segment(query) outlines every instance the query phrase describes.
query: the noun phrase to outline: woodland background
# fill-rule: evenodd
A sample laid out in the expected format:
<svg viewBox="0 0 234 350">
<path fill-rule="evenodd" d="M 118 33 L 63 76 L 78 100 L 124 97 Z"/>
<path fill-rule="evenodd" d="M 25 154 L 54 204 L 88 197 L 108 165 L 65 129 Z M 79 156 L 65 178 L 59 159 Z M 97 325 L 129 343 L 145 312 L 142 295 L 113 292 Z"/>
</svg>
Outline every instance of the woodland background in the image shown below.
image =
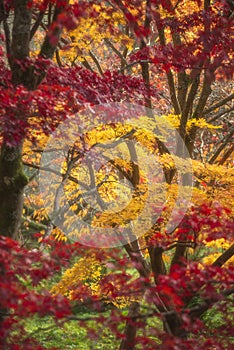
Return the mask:
<svg viewBox="0 0 234 350">
<path fill-rule="evenodd" d="M 0 349 L 160 349 L 164 350 L 189 349 L 230 349 L 233 345 L 233 256 L 234 252 L 233 235 L 234 198 L 233 193 L 233 133 L 233 31 L 234 7 L 233 1 L 169 0 L 126 1 L 0 0 L 0 234 Z M 158 193 L 152 204 L 157 218 L 150 228 L 137 237 L 133 229 L 129 228 L 129 239 L 119 247 L 104 249 L 82 245 L 78 237 L 84 233 L 75 229 L 76 240 L 64 234 L 48 215 L 38 187 L 38 175 L 41 170 L 49 177 L 53 176 L 50 164 L 42 169 L 40 161 L 49 137 L 58 125 L 75 115 L 79 122 L 78 129 L 85 122 L 89 129 L 81 133 L 74 145 L 67 150 L 66 159 L 57 173 L 75 215 L 94 228 L 127 226 L 139 216 L 145 204 L 149 180 L 143 170 L 139 168 L 137 159 L 144 157 L 147 152 L 159 162 L 163 170 L 167 198 L 163 198 L 157 175 L 152 182 Z M 87 153 L 98 146 L 102 152 L 108 142 L 121 143 L 128 160 L 114 159 L 97 171 L 90 159 L 81 164 Z M 171 233 L 166 230 L 178 193 L 179 170 L 182 180 L 182 193 L 192 192 L 192 200 L 177 226 Z M 159 122 L 161 116 L 180 134 L 173 157 L 164 140 L 169 133 Z M 123 106 L 124 114 L 122 122 L 116 120 L 116 109 L 107 121 L 103 113 L 92 115 L 92 109 L 113 104 Z M 137 127 L 127 123 L 129 111 L 124 107 L 126 103 L 142 106 L 145 110 Z M 61 215 L 66 227 L 75 227 L 56 197 L 49 195 L 47 199 L 53 206 L 52 216 Z M 119 215 L 110 215 L 107 210 L 121 198 L 126 204 L 128 196 L 133 196 L 130 205 Z M 188 180 L 190 162 L 192 166 L 192 188 Z M 87 199 L 90 195 L 95 201 L 95 211 Z M 154 133 L 148 133 L 148 125 L 154 128 Z M 185 160 L 184 144 L 189 155 Z M 133 145 L 142 145 L 144 151 Z"/>
</svg>

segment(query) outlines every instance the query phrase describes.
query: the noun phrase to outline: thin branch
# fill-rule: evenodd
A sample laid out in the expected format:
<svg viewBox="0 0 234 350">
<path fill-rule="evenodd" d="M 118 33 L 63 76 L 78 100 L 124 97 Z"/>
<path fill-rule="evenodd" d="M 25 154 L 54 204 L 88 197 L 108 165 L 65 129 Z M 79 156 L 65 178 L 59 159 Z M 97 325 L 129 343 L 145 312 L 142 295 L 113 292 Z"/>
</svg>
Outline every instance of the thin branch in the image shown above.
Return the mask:
<svg viewBox="0 0 234 350">
<path fill-rule="evenodd" d="M 228 135 L 227 135 L 221 140 L 221 144 L 217 149 L 214 154 L 208 161 L 210 164 L 214 163 L 217 158 L 220 154 L 221 152 L 231 140 L 233 135 L 234 135 L 234 126 L 233 126 L 230 131 Z"/>
<path fill-rule="evenodd" d="M 31 41 L 36 32 L 40 25 L 44 16 L 45 12 L 45 9 L 44 11 L 40 11 L 38 16 L 34 24 L 31 29 L 30 34 L 30 41 Z"/>
<path fill-rule="evenodd" d="M 23 165 L 39 170 L 47 171 L 55 174 L 56 175 L 61 176 L 61 179 L 64 175 L 64 174 L 57 171 L 48 167 L 37 166 L 37 165 L 23 161 Z M 85 183 L 77 179 L 70 175 L 68 178 L 68 180 L 72 181 L 88 190 L 89 188 Z"/>
<path fill-rule="evenodd" d="M 92 58 L 98 69 L 99 73 L 103 76 L 103 71 L 101 66 L 95 54 L 90 50 L 89 51 L 90 57 Z"/>
<path fill-rule="evenodd" d="M 189 242 L 183 241 L 185 242 L 179 241 L 177 242 L 176 242 L 168 247 L 169 248 L 166 248 L 162 251 L 168 251 L 178 247 L 179 246 L 184 247 L 191 248 L 195 249 L 197 245 L 196 242 Z"/>
<path fill-rule="evenodd" d="M 82 57 L 82 61 L 81 62 L 85 68 L 91 71 L 92 72 L 94 72 L 93 68 L 91 66 L 85 57 Z M 77 60 L 78 55 L 76 58 Z M 74 63 L 71 64 L 74 65 Z"/>
<path fill-rule="evenodd" d="M 35 165 L 36 164 L 29 163 L 25 161 L 23 161 L 23 165 L 39 170 L 47 171 L 55 174 L 62 177 L 62 174 L 61 173 L 54 170 L 48 167 L 43 167 Z"/>
<path fill-rule="evenodd" d="M 208 114 L 214 110 L 222 106 L 233 99 L 234 99 L 234 93 L 232 93 L 232 94 L 223 99 L 209 108 L 204 111 L 203 114 L 203 115 L 207 115 Z"/>
<path fill-rule="evenodd" d="M 226 251 L 213 262 L 212 266 L 221 267 L 230 259 L 234 256 L 234 244 L 232 244 Z"/>
<path fill-rule="evenodd" d="M 226 109 L 223 111 L 221 111 L 217 114 L 209 119 L 208 120 L 209 123 L 211 123 L 215 121 L 226 114 L 231 112 L 234 111 L 234 106 L 233 108 L 227 109 Z M 203 114 L 204 116 L 204 113 Z"/>
<path fill-rule="evenodd" d="M 103 199 L 101 197 L 98 191 L 99 188 L 105 183 L 107 178 L 108 178 L 108 175 L 106 175 L 102 181 L 98 184 L 96 184 L 94 169 L 90 160 L 88 160 L 87 163 L 87 165 L 89 173 L 91 190 L 90 191 L 93 189 L 93 193 L 97 194 L 96 195 L 97 202 L 103 211 L 107 209 L 107 205 Z M 89 190 L 85 193 L 89 194 Z M 84 194 L 82 194 L 82 197 L 86 195 Z"/>
<path fill-rule="evenodd" d="M 118 73 L 119 71 L 120 73 L 127 69 L 128 69 L 135 65 L 145 63 L 151 63 L 151 60 L 137 60 L 139 61 L 135 61 L 128 64 L 120 69 L 119 69 Z"/>
<path fill-rule="evenodd" d="M 231 155 L 234 151 L 234 143 L 225 153 L 222 158 L 219 162 L 218 164 L 221 165 L 223 165 Z"/>
<path fill-rule="evenodd" d="M 56 62 L 57 60 L 58 65 L 60 68 L 64 66 L 63 65 L 60 57 L 59 51 L 57 48 L 55 52 L 56 58 Z"/>
<path fill-rule="evenodd" d="M 116 49 L 116 48 L 111 42 L 109 39 L 105 38 L 104 41 L 107 45 L 107 46 L 111 48 L 121 60 L 121 65 L 123 64 L 127 65 L 129 63 L 126 60 L 126 59 L 118 49 Z"/>
</svg>

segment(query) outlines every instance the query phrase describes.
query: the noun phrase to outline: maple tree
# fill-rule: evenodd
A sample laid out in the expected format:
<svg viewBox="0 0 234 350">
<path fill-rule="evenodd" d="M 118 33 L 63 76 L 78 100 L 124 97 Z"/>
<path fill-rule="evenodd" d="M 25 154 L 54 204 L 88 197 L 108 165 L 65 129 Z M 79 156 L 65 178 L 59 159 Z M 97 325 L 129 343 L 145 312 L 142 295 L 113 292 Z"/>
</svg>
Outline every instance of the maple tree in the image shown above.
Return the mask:
<svg viewBox="0 0 234 350">
<path fill-rule="evenodd" d="M 82 326 L 85 321 L 76 317 L 68 303 L 85 305 L 99 312 L 96 325 L 105 323 L 120 341 L 120 349 L 146 348 L 177 349 L 189 349 L 208 348 L 227 349 L 232 340 L 231 299 L 233 292 L 233 212 L 231 186 L 234 180 L 231 165 L 233 127 L 229 118 L 233 110 L 231 84 L 233 51 L 230 31 L 233 21 L 232 5 L 223 1 L 142 1 L 79 2 L 14 0 L 0 2 L 0 21 L 2 25 L 0 54 L 1 80 L 0 85 L 1 105 L 0 209 L 1 257 L 1 333 L 3 347 L 13 349 L 18 342 L 18 348 L 41 349 L 40 345 L 28 338 L 21 327 L 14 339 L 14 326 L 20 326 L 20 318 L 38 313 L 40 317 L 51 313 L 56 319 L 74 317 Z M 85 132 L 78 136 L 58 173 L 73 212 L 95 229 L 127 225 L 142 213 L 150 183 L 155 181 L 154 210 L 157 218 L 150 228 L 137 235 L 131 229 L 119 248 L 102 250 L 68 243 L 66 237 L 48 216 L 38 195 L 36 174 L 41 170 L 52 176 L 50 168 L 40 168 L 41 156 L 49 136 L 59 125 L 74 115 L 81 125 L 87 119 Z M 123 143 L 122 154 L 129 160 L 113 159 L 97 171 L 89 162 L 79 165 L 88 152 L 111 141 L 116 145 Z M 40 295 L 24 282 L 28 278 L 35 284 L 59 271 L 59 264 L 67 266 L 71 254 L 79 259 L 64 274 L 50 292 Z M 168 232 L 167 228 L 178 191 L 179 171 L 182 178 L 182 196 L 191 191 L 192 203 L 182 215 L 177 210 L 178 227 Z M 166 191 L 166 198 L 157 183 L 160 173 L 149 179 L 140 168 L 137 158 L 145 158 L 148 151 L 162 166 Z M 203 318 L 207 311 L 221 313 L 222 319 L 217 336 L 211 335 L 211 330 Z M 30 244 L 39 245 L 47 254 L 22 248 L 11 238 L 17 238 L 26 243 L 30 232 L 43 232 L 38 242 L 30 238 Z M 109 214 L 107 207 L 131 194 L 133 199 L 119 215 Z M 165 146 L 165 139 L 175 128 L 179 133 L 174 153 Z M 127 121 L 131 112 L 125 102 L 141 105 L 136 125 Z M 98 190 L 95 211 L 85 196 L 93 195 L 93 186 Z M 189 190 L 188 173 L 192 165 L 195 188 Z M 75 225 L 63 210 L 64 227 Z M 87 324 L 88 336 L 97 337 L 100 330 L 90 329 Z M 48 195 L 48 202 L 54 201 L 54 214 L 64 206 L 56 207 L 57 200 Z M 110 313 L 105 320 L 102 310 L 110 306 Z M 99 107 L 97 121 L 93 116 L 94 105 Z M 163 327 L 154 325 L 155 319 L 162 321 Z M 126 329 L 121 333 L 118 326 L 124 323 Z M 138 149 L 137 144 L 143 145 L 147 152 Z M 126 190 L 126 179 L 133 192 Z M 171 128 L 163 124 L 160 114 Z M 81 231 L 75 233 L 76 237 L 84 235 Z M 105 105 L 111 106 L 105 115 Z M 57 248 L 51 251 L 47 245 Z M 116 117 L 120 110 L 122 118 Z M 154 108 L 159 116 L 153 115 Z"/>
</svg>

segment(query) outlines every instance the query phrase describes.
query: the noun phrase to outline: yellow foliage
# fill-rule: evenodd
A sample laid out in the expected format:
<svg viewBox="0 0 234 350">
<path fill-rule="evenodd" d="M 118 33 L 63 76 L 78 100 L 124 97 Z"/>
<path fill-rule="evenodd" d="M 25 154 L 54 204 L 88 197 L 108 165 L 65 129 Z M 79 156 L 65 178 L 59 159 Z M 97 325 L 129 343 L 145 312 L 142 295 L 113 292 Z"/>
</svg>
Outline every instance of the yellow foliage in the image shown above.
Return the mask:
<svg viewBox="0 0 234 350">
<path fill-rule="evenodd" d="M 96 258 L 95 255 L 87 256 L 82 258 L 69 269 L 65 271 L 60 281 L 51 289 L 51 293 L 54 295 L 62 294 L 66 296 L 71 300 L 75 297 L 77 299 L 76 291 L 77 287 L 81 284 L 88 288 L 91 295 L 101 297 L 107 303 L 111 303 L 117 307 L 123 308 L 130 304 L 131 302 L 136 300 L 136 298 L 129 296 L 119 296 L 113 299 L 110 291 L 103 291 L 100 282 L 102 275 L 103 266 L 101 264 Z M 121 291 L 121 285 L 117 286 L 115 283 L 114 288 Z M 81 298 L 80 301 L 86 301 Z"/>
<path fill-rule="evenodd" d="M 57 227 L 56 227 L 51 231 L 51 235 L 54 236 L 55 239 L 59 241 L 63 241 L 66 242 L 67 240 L 67 236 Z"/>
<path fill-rule="evenodd" d="M 193 126 L 195 126 L 201 129 L 219 129 L 223 127 L 221 126 L 215 126 L 209 123 L 203 118 L 199 118 L 197 119 L 193 118 L 188 121 L 186 128 L 187 131 L 190 131 Z"/>
<path fill-rule="evenodd" d="M 191 118 L 193 119 L 189 119 L 186 126 L 186 131 L 189 132 L 193 126 L 195 126 L 201 129 L 219 129 L 223 127 L 221 126 L 216 126 L 209 123 L 203 118 Z M 180 125 L 180 123 L 181 115 L 169 114 L 165 116 L 165 117 L 174 128 L 178 129 Z"/>
<path fill-rule="evenodd" d="M 192 204 L 199 205 L 216 200 L 222 205 L 234 209 L 234 198 L 233 194 L 234 182 L 234 173 L 233 169 L 213 164 L 204 164 L 195 160 L 185 159 L 167 154 L 159 155 L 156 145 L 156 138 L 159 134 L 161 139 L 169 134 L 174 128 L 178 128 L 180 121 L 180 115 L 169 114 L 164 118 L 156 117 L 150 121 L 145 115 L 140 117 L 141 123 L 145 121 L 145 128 L 138 128 L 137 125 L 116 123 L 116 124 L 92 126 L 83 136 L 88 149 L 103 144 L 107 144 L 123 138 L 121 153 L 126 156 L 126 160 L 120 158 L 116 159 L 94 172 L 95 184 L 98 188 L 98 193 L 109 209 L 104 211 L 100 214 L 94 213 L 90 223 L 92 227 L 108 227 L 123 226 L 138 218 L 145 206 L 148 195 L 155 204 L 155 208 L 160 209 L 162 203 L 167 206 L 162 215 L 166 222 L 160 227 L 163 231 L 174 207 L 179 190 L 185 199 L 190 190 L 187 186 L 180 188 L 175 182 L 169 185 L 163 182 L 157 183 L 157 173 L 155 177 L 155 183 L 151 185 L 153 194 L 149 192 L 149 185 L 143 170 L 139 169 L 140 183 L 130 190 L 120 181 L 118 169 L 122 169 L 123 174 L 128 174 L 130 179 L 133 174 L 133 162 L 129 161 L 130 155 L 123 137 L 130 134 L 129 139 L 135 141 L 135 146 L 139 156 L 144 159 L 147 152 L 153 155 L 159 164 L 166 170 L 177 170 L 181 174 L 185 174 L 192 169 L 194 180 L 200 186 L 192 189 Z M 88 256 L 79 260 L 72 268 L 67 270 L 58 284 L 51 289 L 54 294 L 62 293 L 72 299 L 79 283 L 89 288 L 92 295 L 98 295 L 103 297 L 100 284 L 101 276 L 103 267 L 94 256 Z M 78 217 L 85 218 L 89 213 L 91 204 L 85 206 L 85 200 L 82 196 L 87 190 L 79 185 L 78 181 L 84 182 L 90 189 L 90 175 L 88 167 L 80 162 L 71 169 L 70 178 L 64 184 L 65 199 L 69 198 L 71 210 L 75 212 L 74 220 Z M 34 152 L 35 148 L 41 151 L 47 142 L 47 137 L 32 130 L 35 134 L 35 142 L 26 141 L 24 145 L 24 161 L 32 162 L 36 165 L 40 163 L 41 152 Z M 31 185 L 32 191 L 26 199 L 25 204 L 31 207 L 35 207 L 33 218 L 39 221 L 47 220 L 44 204 L 38 195 L 36 185 L 33 181 Z M 210 264 L 221 254 L 221 250 L 229 247 L 230 243 L 225 241 L 217 241 L 206 245 L 210 252 L 202 261 L 206 264 Z M 197 120 L 189 120 L 187 127 L 187 131 L 194 125 L 200 128 L 215 128 L 202 118 Z M 118 297 L 113 303 L 119 307 L 125 307 L 133 299 L 125 297 Z M 66 241 L 67 237 L 56 227 L 51 233 L 56 239 Z M 67 228 L 74 226 L 72 220 L 65 212 L 64 219 Z M 76 157 L 81 147 L 81 140 L 77 139 L 73 156 Z M 65 174 L 68 169 L 68 163 L 64 162 L 61 166 L 61 174 Z M 111 204 L 117 202 L 123 210 L 111 210 Z M 72 232 L 72 235 L 82 235 L 83 231 Z M 170 261 L 170 256 L 165 255 L 166 262 Z M 108 303 L 108 291 L 104 296 Z M 158 129 L 154 130 L 156 120 Z M 120 290 L 122 286 L 114 286 Z M 228 262 L 233 265 L 233 259 Z M 47 198 L 49 203 L 52 198 Z M 167 127 L 163 128 L 166 122 Z M 137 146 L 142 146 L 143 150 Z M 230 215 L 234 216 L 234 211 Z M 147 231 L 147 235 L 152 233 Z"/>
<path fill-rule="evenodd" d="M 224 238 L 222 238 L 208 242 L 205 242 L 205 243 L 207 247 L 216 248 L 224 250 L 228 249 L 230 247 L 231 243 Z"/>
<path fill-rule="evenodd" d="M 210 254 L 203 258 L 203 263 L 209 265 L 213 264 L 218 257 L 233 244 L 232 242 L 228 241 L 224 238 L 219 239 L 208 242 L 205 242 L 206 247 L 209 248 Z M 226 266 L 233 266 L 234 268 L 234 256 L 233 256 L 223 265 Z"/>
<path fill-rule="evenodd" d="M 92 222 L 93 227 L 112 227 L 119 226 L 117 227 L 123 226 L 130 222 L 138 218 L 145 206 L 145 201 L 147 197 L 147 184 L 141 184 L 136 187 L 133 194 L 132 198 L 127 206 L 122 209 L 121 211 L 116 213 L 112 211 L 106 211 L 94 218 L 93 223 Z"/>
<path fill-rule="evenodd" d="M 85 58 L 90 59 L 90 50 L 97 52 L 101 48 L 100 54 L 103 55 L 104 52 L 108 53 L 108 48 L 103 48 L 103 39 L 111 39 L 113 44 L 123 45 L 129 49 L 132 50 L 134 42 L 129 36 L 122 32 L 120 28 L 126 24 L 126 21 L 121 11 L 117 11 L 111 14 L 110 15 L 107 8 L 104 3 L 100 5 L 94 4 L 90 8 L 90 12 L 95 12 L 96 16 L 79 17 L 78 21 L 78 25 L 76 29 L 64 34 L 64 39 L 69 41 L 68 45 L 64 50 L 60 50 L 61 58 L 67 62 L 73 62 L 77 59 L 82 62 Z M 110 31 L 109 24 L 111 24 L 114 30 Z"/>
<path fill-rule="evenodd" d="M 60 281 L 52 288 L 51 293 L 55 295 L 62 294 L 72 299 L 72 292 L 74 292 L 77 285 L 81 283 L 90 288 L 93 294 L 96 294 L 98 290 L 97 286 L 99 281 L 101 277 L 102 266 L 100 264 L 96 259 L 94 255 L 87 256 L 82 258 L 69 269 L 65 271 Z"/>
</svg>

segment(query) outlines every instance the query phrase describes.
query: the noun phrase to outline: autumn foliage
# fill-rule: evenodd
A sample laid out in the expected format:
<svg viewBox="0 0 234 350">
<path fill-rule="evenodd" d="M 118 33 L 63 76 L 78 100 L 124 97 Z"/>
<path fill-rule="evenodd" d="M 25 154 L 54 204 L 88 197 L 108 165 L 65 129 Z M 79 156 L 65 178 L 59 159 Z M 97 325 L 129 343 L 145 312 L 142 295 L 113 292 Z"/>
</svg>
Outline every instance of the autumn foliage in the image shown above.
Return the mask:
<svg viewBox="0 0 234 350">
<path fill-rule="evenodd" d="M 50 316 L 58 328 L 72 320 L 85 329 L 89 338 L 96 340 L 103 331 L 114 336 L 119 350 L 142 349 L 182 350 L 187 349 L 231 349 L 233 345 L 232 302 L 234 288 L 233 203 L 233 101 L 232 80 L 233 70 L 233 3 L 229 1 L 148 0 L 144 1 L 54 1 L 0 0 L 0 269 L 0 349 L 44 349 L 36 335 L 29 337 L 25 321 L 38 317 L 45 321 Z M 48 183 L 45 196 L 41 185 L 43 177 Z M 83 309 L 90 313 L 89 319 L 82 318 Z M 51 141 L 51 135 L 59 138 L 58 144 Z M 93 232 L 90 241 L 83 239 Z M 109 232 L 115 232 L 115 241 Z"/>
</svg>

